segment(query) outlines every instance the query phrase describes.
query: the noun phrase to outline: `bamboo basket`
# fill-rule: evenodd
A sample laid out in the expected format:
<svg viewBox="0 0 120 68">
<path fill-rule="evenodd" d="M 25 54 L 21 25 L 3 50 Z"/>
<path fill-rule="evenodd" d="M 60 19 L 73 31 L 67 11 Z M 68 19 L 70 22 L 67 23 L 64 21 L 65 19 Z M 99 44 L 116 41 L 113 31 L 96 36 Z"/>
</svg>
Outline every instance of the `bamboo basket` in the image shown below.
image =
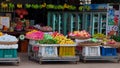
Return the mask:
<svg viewBox="0 0 120 68">
<path fill-rule="evenodd" d="M 81 42 L 77 44 L 80 46 L 98 46 L 102 44 L 100 43 L 87 43 Z"/>
<path fill-rule="evenodd" d="M 114 44 L 103 44 L 103 46 L 108 46 L 116 48 L 120 48 L 120 42 L 118 42 Z"/>
<path fill-rule="evenodd" d="M 18 41 L 8 42 L 6 42 L 0 41 L 0 44 L 7 45 L 17 44 Z"/>
<path fill-rule="evenodd" d="M 73 36 L 69 36 L 69 38 L 74 39 L 78 39 L 82 40 L 89 39 L 89 37 L 85 37 Z"/>
</svg>

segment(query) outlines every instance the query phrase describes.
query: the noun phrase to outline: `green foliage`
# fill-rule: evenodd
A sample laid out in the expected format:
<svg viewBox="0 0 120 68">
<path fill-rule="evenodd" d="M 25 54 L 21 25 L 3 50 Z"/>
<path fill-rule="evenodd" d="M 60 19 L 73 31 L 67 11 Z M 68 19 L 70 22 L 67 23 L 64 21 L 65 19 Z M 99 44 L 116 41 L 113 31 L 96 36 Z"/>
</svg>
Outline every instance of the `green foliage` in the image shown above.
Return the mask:
<svg viewBox="0 0 120 68">
<path fill-rule="evenodd" d="M 110 37 L 112 38 L 110 39 L 113 39 L 118 42 L 120 42 L 120 36 L 114 35 Z"/>
</svg>

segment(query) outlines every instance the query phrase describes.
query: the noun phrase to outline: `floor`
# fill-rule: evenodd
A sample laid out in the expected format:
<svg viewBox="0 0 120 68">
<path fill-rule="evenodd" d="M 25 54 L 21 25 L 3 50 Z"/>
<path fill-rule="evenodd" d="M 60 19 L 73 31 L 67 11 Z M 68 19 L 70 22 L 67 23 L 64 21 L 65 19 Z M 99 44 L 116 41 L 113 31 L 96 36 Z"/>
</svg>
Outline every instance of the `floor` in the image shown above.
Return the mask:
<svg viewBox="0 0 120 68">
<path fill-rule="evenodd" d="M 49 68 L 47 67 L 52 68 L 120 68 L 120 63 L 118 63 L 107 61 L 89 61 L 86 63 L 78 62 L 78 64 L 74 64 L 73 62 L 45 62 L 41 65 L 38 63 L 34 61 L 29 61 L 28 58 L 27 53 L 20 53 L 19 56 L 21 60 L 20 64 L 19 65 L 19 66 L 14 65 L 16 64 L 8 63 L 0 63 L 0 68 L 34 68 L 32 67 L 39 68 Z"/>
</svg>

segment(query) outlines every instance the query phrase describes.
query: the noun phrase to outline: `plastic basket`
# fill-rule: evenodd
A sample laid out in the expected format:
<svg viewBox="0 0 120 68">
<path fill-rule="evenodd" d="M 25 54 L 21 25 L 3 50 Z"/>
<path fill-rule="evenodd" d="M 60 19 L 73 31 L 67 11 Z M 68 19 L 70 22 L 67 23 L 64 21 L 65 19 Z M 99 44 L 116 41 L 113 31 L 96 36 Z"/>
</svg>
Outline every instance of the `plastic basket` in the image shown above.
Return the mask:
<svg viewBox="0 0 120 68">
<path fill-rule="evenodd" d="M 3 49 L 3 57 L 6 58 L 17 58 L 17 49 Z"/>
<path fill-rule="evenodd" d="M 109 48 L 101 47 L 101 55 L 104 56 L 117 56 L 117 49 L 115 48 Z"/>
<path fill-rule="evenodd" d="M 82 51 L 82 55 L 85 56 L 101 56 L 100 53 L 100 47 L 98 46 L 86 46 L 84 47 L 83 47 Z"/>
<path fill-rule="evenodd" d="M 73 36 L 69 36 L 69 38 L 74 39 L 78 39 L 82 40 L 89 39 L 89 37 L 85 37 Z"/>
<path fill-rule="evenodd" d="M 59 51 L 59 56 L 62 57 L 68 57 L 75 56 L 75 46 L 60 46 Z"/>
</svg>

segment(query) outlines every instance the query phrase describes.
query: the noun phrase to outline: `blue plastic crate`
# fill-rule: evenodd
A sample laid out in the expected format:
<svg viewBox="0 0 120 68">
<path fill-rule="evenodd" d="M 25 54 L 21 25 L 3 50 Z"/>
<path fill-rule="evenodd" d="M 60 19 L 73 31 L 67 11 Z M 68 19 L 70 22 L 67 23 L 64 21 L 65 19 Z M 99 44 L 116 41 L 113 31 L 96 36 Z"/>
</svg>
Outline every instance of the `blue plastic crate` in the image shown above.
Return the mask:
<svg viewBox="0 0 120 68">
<path fill-rule="evenodd" d="M 4 49 L 3 52 L 3 57 L 6 58 L 17 58 L 17 49 Z"/>
<path fill-rule="evenodd" d="M 117 56 L 117 49 L 115 48 L 107 48 L 101 47 L 101 55 L 104 56 Z"/>
<path fill-rule="evenodd" d="M 0 49 L 0 58 L 3 58 L 3 49 Z"/>
</svg>

